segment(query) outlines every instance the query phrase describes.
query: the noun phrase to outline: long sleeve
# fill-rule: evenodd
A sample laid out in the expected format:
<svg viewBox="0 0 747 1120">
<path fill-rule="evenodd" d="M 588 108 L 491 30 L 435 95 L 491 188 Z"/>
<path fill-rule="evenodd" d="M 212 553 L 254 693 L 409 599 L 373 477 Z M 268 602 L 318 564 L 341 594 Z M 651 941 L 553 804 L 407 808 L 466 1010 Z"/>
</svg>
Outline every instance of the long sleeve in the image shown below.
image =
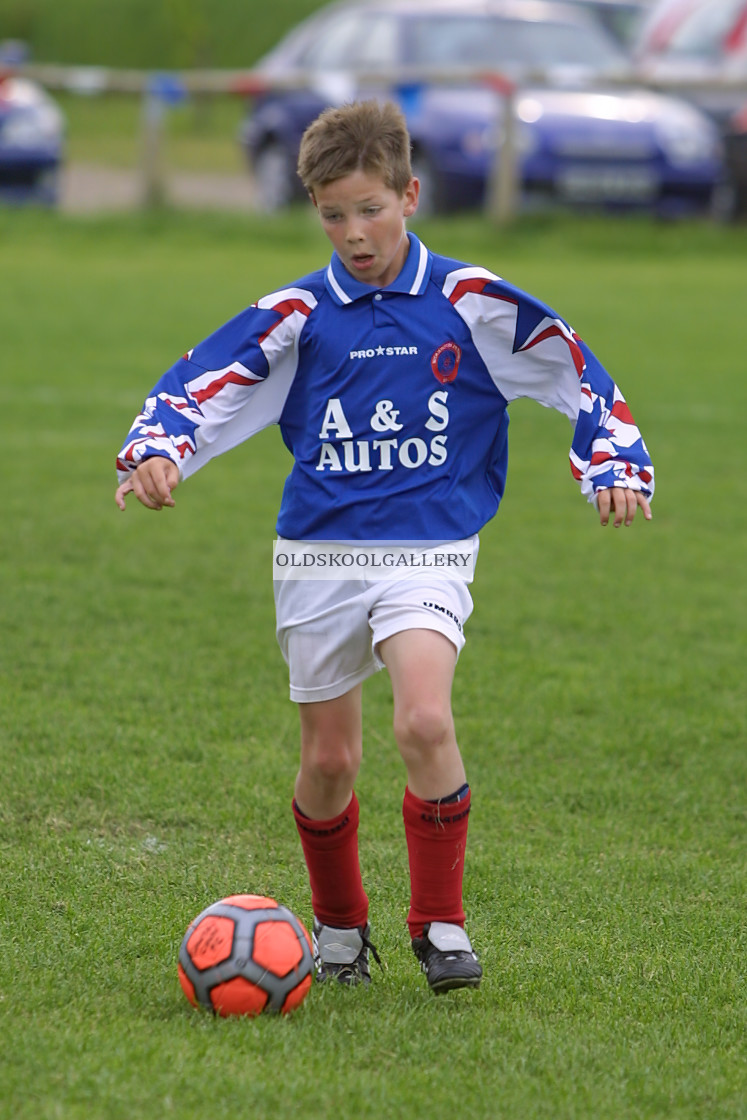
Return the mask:
<svg viewBox="0 0 747 1120">
<path fill-rule="evenodd" d="M 571 471 L 587 500 L 594 502 L 597 491 L 616 485 L 641 491 L 650 497 L 654 490 L 654 472 L 649 453 L 622 394 L 603 366 L 570 326 L 549 307 L 483 269 L 466 267 L 451 272 L 443 291 L 470 329 L 472 339 L 498 389 L 507 402 L 524 396 L 565 414 L 575 427 L 570 452 Z"/>
<path fill-rule="evenodd" d="M 299 335 L 317 301 L 311 291 L 290 287 L 259 300 L 183 356 L 159 380 L 135 420 L 116 460 L 120 482 L 144 459 L 157 454 L 171 459 L 179 468 L 181 477 L 187 477 L 215 456 L 225 452 L 271 424 L 278 422 L 297 368 Z"/>
<path fill-rule="evenodd" d="M 650 499 L 654 490 L 654 470 L 648 450 L 622 393 L 604 368 L 586 346 L 579 339 L 578 346 L 585 360 L 580 379 L 580 401 L 570 453 L 571 472 L 589 501 L 593 501 L 598 490 L 618 486 L 642 491 Z"/>
</svg>

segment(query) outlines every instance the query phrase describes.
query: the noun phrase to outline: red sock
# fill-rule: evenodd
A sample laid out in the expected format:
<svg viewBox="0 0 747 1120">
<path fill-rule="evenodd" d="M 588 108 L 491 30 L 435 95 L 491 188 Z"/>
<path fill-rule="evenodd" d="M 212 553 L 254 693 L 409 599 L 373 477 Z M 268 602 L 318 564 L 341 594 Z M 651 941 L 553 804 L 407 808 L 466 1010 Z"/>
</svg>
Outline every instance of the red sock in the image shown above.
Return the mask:
<svg viewBox="0 0 747 1120">
<path fill-rule="evenodd" d="M 311 888 L 313 913 L 321 923 L 337 928 L 351 928 L 365 925 L 368 917 L 368 900 L 362 885 L 358 852 L 359 803 L 354 792 L 350 803 L 340 815 L 328 821 L 313 820 L 305 816 L 293 801 L 293 810 L 308 871 Z"/>
<path fill-rule="evenodd" d="M 425 923 L 439 921 L 464 926 L 465 916 L 462 899 L 464 860 L 471 796 L 469 789 L 460 801 L 446 804 L 419 799 L 407 788 L 404 795 L 403 814 L 410 866 L 411 898 L 408 922 L 411 938 L 420 937 Z"/>
</svg>

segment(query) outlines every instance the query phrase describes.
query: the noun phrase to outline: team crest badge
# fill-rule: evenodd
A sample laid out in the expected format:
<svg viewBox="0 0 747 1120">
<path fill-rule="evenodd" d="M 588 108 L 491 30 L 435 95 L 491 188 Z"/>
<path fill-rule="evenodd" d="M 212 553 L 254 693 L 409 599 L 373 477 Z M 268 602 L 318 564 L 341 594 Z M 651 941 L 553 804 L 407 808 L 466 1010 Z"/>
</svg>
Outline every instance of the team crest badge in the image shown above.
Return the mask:
<svg viewBox="0 0 747 1120">
<path fill-rule="evenodd" d="M 462 352 L 460 347 L 453 341 L 447 341 L 438 347 L 431 357 L 431 366 L 435 377 L 442 384 L 453 382 L 457 375 Z"/>
</svg>

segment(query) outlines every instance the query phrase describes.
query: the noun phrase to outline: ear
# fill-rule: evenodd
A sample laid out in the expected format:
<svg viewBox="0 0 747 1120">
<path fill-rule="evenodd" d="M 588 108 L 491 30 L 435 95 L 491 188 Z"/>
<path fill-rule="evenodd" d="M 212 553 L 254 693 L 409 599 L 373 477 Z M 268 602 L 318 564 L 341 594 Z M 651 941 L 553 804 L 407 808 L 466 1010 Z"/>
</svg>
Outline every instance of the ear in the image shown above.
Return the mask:
<svg viewBox="0 0 747 1120">
<path fill-rule="evenodd" d="M 403 213 L 405 217 L 409 217 L 413 215 L 417 208 L 419 196 L 420 186 L 419 180 L 413 176 L 406 187 L 403 196 Z"/>
</svg>

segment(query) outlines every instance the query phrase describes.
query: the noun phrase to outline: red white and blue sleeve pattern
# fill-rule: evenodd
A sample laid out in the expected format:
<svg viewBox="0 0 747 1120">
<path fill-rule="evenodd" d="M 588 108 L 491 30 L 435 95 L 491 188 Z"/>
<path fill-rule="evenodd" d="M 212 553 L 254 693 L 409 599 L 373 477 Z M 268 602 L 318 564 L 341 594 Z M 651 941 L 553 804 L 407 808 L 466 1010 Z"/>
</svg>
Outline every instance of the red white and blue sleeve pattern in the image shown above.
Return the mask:
<svg viewBox="0 0 747 1120">
<path fill-rule="evenodd" d="M 595 502 L 597 492 L 610 486 L 638 490 L 650 497 L 654 490 L 654 472 L 650 456 L 621 391 L 592 352 L 568 324 L 549 307 L 482 268 L 465 267 L 450 272 L 443 291 L 470 329 L 471 337 L 497 387 L 507 402 L 525 396 L 565 414 L 575 427 L 570 453 L 570 470 L 588 501 Z"/>
<path fill-rule="evenodd" d="M 236 316 L 175 363 L 159 381 L 136 418 L 116 461 L 120 482 L 146 458 L 161 455 L 178 465 L 182 479 L 193 473 L 212 458 L 232 448 L 279 419 L 297 368 L 299 335 L 318 300 L 310 290 L 292 287 L 268 295 Z"/>
</svg>

